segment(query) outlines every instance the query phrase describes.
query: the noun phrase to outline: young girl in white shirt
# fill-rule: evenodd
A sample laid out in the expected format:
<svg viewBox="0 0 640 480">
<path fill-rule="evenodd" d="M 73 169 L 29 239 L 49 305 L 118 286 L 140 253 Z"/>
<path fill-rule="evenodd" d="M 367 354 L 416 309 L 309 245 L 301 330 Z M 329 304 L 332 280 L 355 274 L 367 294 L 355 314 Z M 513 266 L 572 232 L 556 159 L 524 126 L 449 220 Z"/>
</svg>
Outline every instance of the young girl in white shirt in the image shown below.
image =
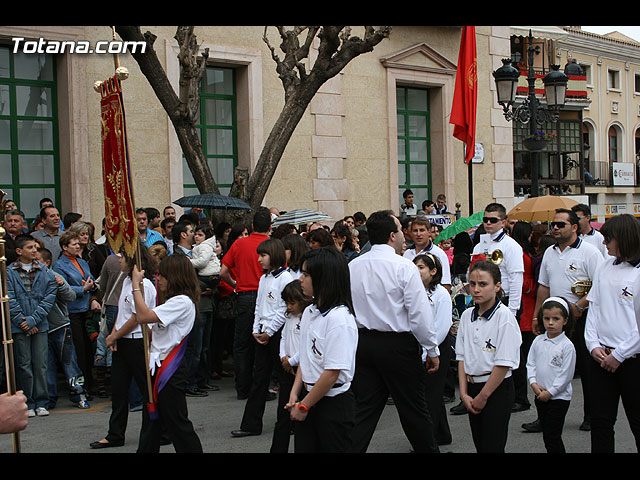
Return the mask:
<svg viewBox="0 0 640 480">
<path fill-rule="evenodd" d="M 519 326 L 511 310 L 500 301 L 501 283 L 500 268 L 490 261 L 479 261 L 472 264 L 469 275 L 469 289 L 476 306 L 469 308 L 463 312 L 458 329 L 455 348 L 458 365 L 460 396 L 469 413 L 469 420 L 474 444 L 478 453 L 504 453 L 508 432 L 508 426 L 515 395 L 515 391 L 511 374 L 519 366 L 521 338 Z"/>
<path fill-rule="evenodd" d="M 452 322 L 452 302 L 450 294 L 441 284 L 443 267 L 439 259 L 431 254 L 421 254 L 414 258 L 413 262 L 418 267 L 422 281 L 425 287 L 434 318 L 440 354 L 440 362 L 438 370 L 434 372 L 427 371 L 425 378 L 425 393 L 429 411 L 433 422 L 435 440 L 440 445 L 450 444 L 452 440 L 450 428 L 447 419 L 446 409 L 443 399 L 446 380 L 452 355 L 453 337 L 450 333 Z M 427 351 L 423 348 L 423 362 L 426 362 Z"/>
<path fill-rule="evenodd" d="M 573 320 L 568 302 L 563 297 L 550 297 L 544 301 L 537 318 L 542 319 L 543 325 L 543 333 L 535 337 L 527 357 L 527 373 L 530 385 L 535 395 L 535 402 L 542 429 L 544 444 L 548 453 L 566 453 L 562 438 L 562 433 L 564 422 L 569 406 L 572 394 L 571 381 L 574 375 L 576 360 L 576 349 L 565 333 L 572 330 Z"/>
<path fill-rule="evenodd" d="M 185 391 L 187 380 L 187 366 L 184 360 L 188 336 L 194 324 L 200 291 L 195 270 L 187 256 L 181 255 L 171 255 L 163 259 L 159 265 L 158 286 L 159 290 L 164 292 L 165 302 L 150 310 L 146 305 L 139 286 L 145 274 L 134 267 L 131 276 L 137 321 L 142 324 L 153 324 L 149 349 L 149 366 L 153 380 L 153 398 L 147 402 L 143 411 L 144 418 L 140 436 L 138 452 L 145 453 L 158 453 L 164 427 L 177 453 L 202 453 L 201 443 L 189 419 Z"/>
<path fill-rule="evenodd" d="M 302 266 L 301 286 L 304 293 L 313 298 L 313 304 L 306 308 L 302 316 L 300 342 L 300 360 L 287 408 L 295 424 L 295 453 L 346 453 L 352 451 L 352 433 L 355 423 L 355 397 L 350 386 L 354 373 L 358 335 L 351 298 L 350 275 L 346 257 L 334 247 L 324 247 L 306 252 Z"/>
<path fill-rule="evenodd" d="M 282 331 L 279 354 L 284 373 L 280 383 L 277 417 L 270 453 L 287 453 L 289 448 L 290 433 L 293 426 L 289 413 L 285 408 L 288 401 L 295 377 L 299 361 L 299 353 L 302 313 L 312 302 L 311 298 L 303 293 L 300 281 L 296 279 L 286 285 L 282 292 L 282 297 L 287 306 L 286 321 Z"/>
<path fill-rule="evenodd" d="M 239 430 L 235 430 L 230 433 L 234 437 L 242 437 L 261 434 L 263 425 L 263 416 L 272 373 L 279 380 L 284 374 L 279 357 L 281 331 L 286 319 L 286 304 L 282 297 L 282 292 L 285 286 L 293 280 L 286 268 L 286 255 L 282 241 L 278 239 L 268 239 L 260 243 L 257 248 L 258 260 L 262 267 L 264 272 L 259 281 L 252 334 L 256 342 L 254 346 L 255 352 L 252 384 L 247 401 Z"/>
</svg>

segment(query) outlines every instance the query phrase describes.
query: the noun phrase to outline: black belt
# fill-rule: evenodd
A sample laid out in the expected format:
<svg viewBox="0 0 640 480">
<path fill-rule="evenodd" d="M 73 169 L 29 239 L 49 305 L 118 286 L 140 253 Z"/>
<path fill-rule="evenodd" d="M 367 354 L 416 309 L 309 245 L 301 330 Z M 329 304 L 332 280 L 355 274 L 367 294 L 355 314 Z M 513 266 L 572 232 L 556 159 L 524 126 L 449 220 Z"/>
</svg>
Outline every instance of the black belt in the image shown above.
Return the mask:
<svg viewBox="0 0 640 480">
<path fill-rule="evenodd" d="M 251 290 L 247 291 L 237 292 L 235 293 L 239 296 L 248 295 L 255 295 L 257 294 L 257 290 Z"/>
<path fill-rule="evenodd" d="M 336 383 L 330 388 L 338 388 L 343 386 L 345 384 L 343 383 Z M 313 387 L 316 384 L 314 383 L 306 383 L 305 381 L 305 385 Z"/>
</svg>

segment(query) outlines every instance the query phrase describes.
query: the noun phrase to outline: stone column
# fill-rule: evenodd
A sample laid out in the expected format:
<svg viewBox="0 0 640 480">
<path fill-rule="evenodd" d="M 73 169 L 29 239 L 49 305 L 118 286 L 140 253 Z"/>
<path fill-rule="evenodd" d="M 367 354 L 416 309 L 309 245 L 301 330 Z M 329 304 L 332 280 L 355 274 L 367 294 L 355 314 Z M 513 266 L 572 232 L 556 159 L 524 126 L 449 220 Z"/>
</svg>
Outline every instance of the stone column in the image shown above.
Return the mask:
<svg viewBox="0 0 640 480">
<path fill-rule="evenodd" d="M 311 138 L 312 146 L 311 156 L 316 160 L 316 175 L 313 181 L 313 200 L 317 202 L 318 210 L 322 211 L 337 221 L 345 216 L 345 203 L 348 199 L 348 185 L 347 180 L 344 176 L 344 163 L 347 157 L 347 150 L 346 139 L 343 134 L 343 118 L 345 114 L 344 98 L 342 94 L 342 74 L 341 72 L 323 85 L 313 99 L 310 105 L 310 111 L 313 116 L 315 124 L 315 131 Z M 313 59 L 316 51 L 312 49 L 311 58 Z M 319 42 L 316 38 L 316 49 Z"/>
</svg>

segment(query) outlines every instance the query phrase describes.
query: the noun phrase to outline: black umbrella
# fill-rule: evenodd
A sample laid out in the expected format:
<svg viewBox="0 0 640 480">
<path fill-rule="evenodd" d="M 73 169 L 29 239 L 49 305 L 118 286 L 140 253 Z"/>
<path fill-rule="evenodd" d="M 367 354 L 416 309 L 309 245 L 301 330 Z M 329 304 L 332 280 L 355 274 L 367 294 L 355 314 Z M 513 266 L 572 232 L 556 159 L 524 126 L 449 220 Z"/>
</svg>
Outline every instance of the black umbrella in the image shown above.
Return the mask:
<svg viewBox="0 0 640 480">
<path fill-rule="evenodd" d="M 247 203 L 240 199 L 218 194 L 202 194 L 183 197 L 173 202 L 174 203 L 182 207 L 196 207 L 214 209 L 224 209 L 247 210 L 251 210 L 251 207 Z"/>
</svg>

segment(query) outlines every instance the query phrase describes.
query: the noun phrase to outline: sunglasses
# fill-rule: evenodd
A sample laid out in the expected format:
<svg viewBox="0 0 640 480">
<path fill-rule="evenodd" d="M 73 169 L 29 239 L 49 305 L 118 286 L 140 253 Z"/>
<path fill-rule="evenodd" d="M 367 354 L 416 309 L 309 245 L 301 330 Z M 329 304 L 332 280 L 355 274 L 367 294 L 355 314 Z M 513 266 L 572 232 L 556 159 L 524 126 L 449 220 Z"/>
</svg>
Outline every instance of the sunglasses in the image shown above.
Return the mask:
<svg viewBox="0 0 640 480">
<path fill-rule="evenodd" d="M 559 221 L 555 222 L 551 222 L 551 224 L 550 224 L 552 229 L 556 227 L 559 229 L 560 229 L 564 228 L 567 224 L 567 222 Z"/>
<path fill-rule="evenodd" d="M 603 239 L 604 241 L 604 243 L 610 243 L 612 239 L 609 235 L 605 235 Z"/>
<path fill-rule="evenodd" d="M 499 222 L 503 220 L 502 219 L 498 217 L 483 217 L 483 223 L 490 223 L 494 224 Z"/>
</svg>

